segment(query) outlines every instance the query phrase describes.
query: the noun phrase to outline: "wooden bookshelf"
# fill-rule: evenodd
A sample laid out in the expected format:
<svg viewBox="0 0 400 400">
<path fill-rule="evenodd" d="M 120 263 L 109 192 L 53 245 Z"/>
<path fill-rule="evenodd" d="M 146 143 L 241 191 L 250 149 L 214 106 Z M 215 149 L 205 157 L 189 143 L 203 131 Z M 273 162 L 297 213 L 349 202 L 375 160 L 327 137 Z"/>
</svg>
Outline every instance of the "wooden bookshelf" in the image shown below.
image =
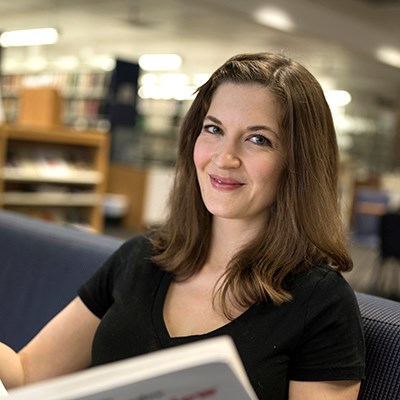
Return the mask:
<svg viewBox="0 0 400 400">
<path fill-rule="evenodd" d="M 29 214 L 57 222 L 83 226 L 100 233 L 103 229 L 103 197 L 105 192 L 108 169 L 109 137 L 107 133 L 100 133 L 96 131 L 76 131 L 62 127 L 45 128 L 11 125 L 2 125 L 0 129 L 0 207 L 7 209 Z"/>
<path fill-rule="evenodd" d="M 6 123 L 13 123 L 17 122 L 22 106 L 21 101 L 22 97 L 21 94 L 24 88 L 31 87 L 43 88 L 50 87 L 57 90 L 60 96 L 60 102 L 59 107 L 62 112 L 56 115 L 60 120 L 62 125 L 69 126 L 83 126 L 90 129 L 98 127 L 104 117 L 100 115 L 100 109 L 101 103 L 106 95 L 110 73 L 102 71 L 80 71 L 76 72 L 60 72 L 29 74 L 30 73 L 7 74 L 0 77 L 1 89 L 5 118 Z M 32 104 L 30 104 L 28 109 L 32 110 Z"/>
</svg>

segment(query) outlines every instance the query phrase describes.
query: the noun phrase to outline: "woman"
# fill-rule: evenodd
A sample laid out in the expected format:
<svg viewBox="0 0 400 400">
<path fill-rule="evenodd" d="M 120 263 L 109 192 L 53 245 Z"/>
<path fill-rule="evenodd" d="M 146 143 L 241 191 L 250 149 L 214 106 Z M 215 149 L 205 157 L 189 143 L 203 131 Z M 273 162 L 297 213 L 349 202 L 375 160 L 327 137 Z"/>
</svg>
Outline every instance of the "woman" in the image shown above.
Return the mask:
<svg viewBox="0 0 400 400">
<path fill-rule="evenodd" d="M 79 296 L 57 316 L 18 354 L 5 346 L 1 349 L 0 378 L 10 387 L 20 385 L 172 346 L 223 334 L 229 335 L 234 339 L 252 384 L 260 399 L 314 400 L 327 399 L 356 400 L 364 372 L 364 345 L 359 312 L 353 292 L 340 273 L 352 269 L 341 226 L 337 195 L 338 152 L 332 118 L 319 84 L 304 67 L 281 55 L 264 53 L 237 55 L 222 65 L 200 89 L 182 125 L 177 161 L 175 185 L 170 198 L 170 213 L 165 224 L 153 232 L 127 241 L 79 291 Z"/>
</svg>

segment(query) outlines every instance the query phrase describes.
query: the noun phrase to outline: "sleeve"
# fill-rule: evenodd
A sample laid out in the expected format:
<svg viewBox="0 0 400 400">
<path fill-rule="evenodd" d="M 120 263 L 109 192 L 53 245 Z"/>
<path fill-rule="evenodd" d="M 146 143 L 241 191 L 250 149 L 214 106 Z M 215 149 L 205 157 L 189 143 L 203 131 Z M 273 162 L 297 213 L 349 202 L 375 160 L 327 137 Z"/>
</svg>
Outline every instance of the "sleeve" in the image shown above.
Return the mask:
<svg viewBox="0 0 400 400">
<path fill-rule="evenodd" d="M 109 308 L 110 308 L 114 301 L 113 295 L 114 285 L 118 271 L 121 267 L 122 262 L 121 255 L 122 249 L 121 247 L 113 253 L 106 261 L 101 268 L 98 269 L 92 277 L 87 280 L 78 290 L 78 295 L 91 312 L 98 317 L 102 318 Z"/>
<path fill-rule="evenodd" d="M 341 275 L 331 270 L 317 282 L 312 291 L 305 309 L 303 333 L 294 352 L 290 368 L 290 379 L 301 381 L 354 380 L 364 379 L 365 370 L 365 347 L 361 317 L 357 301 L 353 290 Z"/>
</svg>

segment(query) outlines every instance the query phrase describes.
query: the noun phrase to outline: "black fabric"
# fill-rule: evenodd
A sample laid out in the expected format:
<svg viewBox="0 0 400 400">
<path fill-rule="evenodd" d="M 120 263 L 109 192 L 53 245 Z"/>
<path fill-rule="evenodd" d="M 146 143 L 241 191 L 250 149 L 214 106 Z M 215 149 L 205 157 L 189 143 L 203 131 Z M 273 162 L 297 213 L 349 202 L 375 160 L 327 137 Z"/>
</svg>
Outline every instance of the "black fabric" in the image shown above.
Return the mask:
<svg viewBox="0 0 400 400">
<path fill-rule="evenodd" d="M 79 289 L 79 294 L 85 303 L 102 321 L 96 334 L 93 347 L 93 366 L 177 345 L 224 334 L 230 335 L 235 342 L 252 384 L 260 399 L 277 400 L 288 399 L 288 380 L 320 381 L 325 380 L 363 379 L 364 373 L 364 346 L 360 314 L 354 293 L 341 275 L 324 266 L 316 266 L 311 271 L 298 275 L 291 283 L 293 300 L 278 307 L 269 302 L 253 306 L 238 318 L 224 326 L 207 334 L 187 337 L 169 337 L 162 315 L 164 300 L 171 278 L 169 274 L 162 271 L 150 261 L 151 245 L 145 237 L 138 237 L 125 243 L 91 279 Z"/>
<path fill-rule="evenodd" d="M 395 400 L 400 399 L 400 303 L 382 298 L 360 293 L 356 293 L 362 315 L 365 333 L 366 343 L 366 377 L 361 386 L 359 400 Z"/>
</svg>

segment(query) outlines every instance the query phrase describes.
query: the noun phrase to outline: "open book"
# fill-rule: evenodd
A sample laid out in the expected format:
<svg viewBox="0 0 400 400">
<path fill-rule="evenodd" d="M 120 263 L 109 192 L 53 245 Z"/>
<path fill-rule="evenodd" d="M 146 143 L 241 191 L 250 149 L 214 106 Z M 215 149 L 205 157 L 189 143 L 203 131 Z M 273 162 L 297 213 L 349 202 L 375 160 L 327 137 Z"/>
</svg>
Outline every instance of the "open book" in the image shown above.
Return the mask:
<svg viewBox="0 0 400 400">
<path fill-rule="evenodd" d="M 0 398 L 3 398 L 3 396 L 7 396 L 7 392 L 1 380 L 0 381 Z"/>
<path fill-rule="evenodd" d="M 222 336 L 155 352 L 145 355 L 96 367 L 77 373 L 16 389 L 10 390 L 8 396 L 3 398 L 9 400 L 128 400 L 258 400 L 250 384 L 239 356 L 231 338 L 227 336 Z"/>
</svg>

